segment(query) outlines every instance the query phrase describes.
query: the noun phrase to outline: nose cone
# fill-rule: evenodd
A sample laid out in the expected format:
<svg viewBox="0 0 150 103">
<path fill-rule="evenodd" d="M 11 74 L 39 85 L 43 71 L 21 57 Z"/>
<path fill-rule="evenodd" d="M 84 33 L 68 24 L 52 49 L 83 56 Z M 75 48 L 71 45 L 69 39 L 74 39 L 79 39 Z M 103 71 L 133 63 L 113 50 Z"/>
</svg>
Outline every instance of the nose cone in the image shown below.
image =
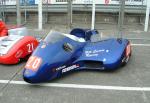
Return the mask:
<svg viewBox="0 0 150 103">
<path fill-rule="evenodd" d="M 23 77 L 24 81 L 28 82 L 29 83 L 36 83 L 37 82 L 35 76 L 36 78 L 36 72 L 33 71 L 28 69 L 24 69 L 23 73 Z"/>
<path fill-rule="evenodd" d="M 49 81 L 56 77 L 57 77 L 58 70 L 57 72 L 56 69 L 58 65 L 59 67 L 59 63 L 54 63 L 50 61 L 52 60 L 48 60 L 44 58 L 37 56 L 33 55 L 35 56 L 31 56 L 26 64 L 26 65 L 23 72 L 23 77 L 24 81 L 28 82 L 29 83 L 40 83 Z"/>
<path fill-rule="evenodd" d="M 36 81 L 36 78 L 35 77 L 37 76 L 38 72 L 42 65 L 42 58 L 35 56 L 31 56 L 26 64 L 25 68 L 23 72 L 23 77 L 25 81 L 30 83 Z"/>
<path fill-rule="evenodd" d="M 52 72 L 47 72 L 47 70 L 46 70 L 42 72 L 41 71 L 39 72 L 35 72 L 31 70 L 25 69 L 23 72 L 23 77 L 24 81 L 28 82 L 29 83 L 33 83 L 31 84 L 36 83 L 40 83 L 47 82 L 51 80 L 57 76 L 57 73 L 55 72 L 56 73 Z"/>
<path fill-rule="evenodd" d="M 57 76 L 59 72 L 55 71 L 54 70 L 54 69 L 48 67 L 46 68 L 42 68 L 41 70 L 37 71 L 33 71 L 28 69 L 24 69 L 23 73 L 23 77 L 24 81 L 28 82 L 29 83 L 33 83 L 31 84 L 36 83 L 40 83 L 47 82 L 57 77 Z"/>
<path fill-rule="evenodd" d="M 30 60 L 27 62 L 27 63 L 23 72 L 23 78 L 26 82 L 31 83 L 37 83 L 46 82 L 52 79 L 52 78 L 55 73 L 56 72 L 52 72 L 52 66 L 44 63 L 41 63 L 40 66 L 36 66 L 35 63 L 36 65 L 36 62 L 31 63 Z M 36 68 L 32 68 L 35 66 L 36 67 L 39 67 L 35 69 Z M 33 65 L 31 66 L 29 66 L 29 64 L 30 62 L 31 64 L 30 65 Z"/>
<path fill-rule="evenodd" d="M 60 71 L 56 71 L 56 67 L 57 68 L 61 66 L 67 62 L 70 58 L 71 57 L 71 53 L 65 52 L 63 49 L 61 44 L 56 45 L 52 44 L 49 44 L 43 47 L 43 43 L 41 43 L 36 49 L 33 53 L 32 56 L 31 56 L 26 64 L 23 74 L 23 77 L 26 82 L 31 83 L 37 83 L 46 82 L 51 80 L 57 77 L 57 76 Z"/>
</svg>

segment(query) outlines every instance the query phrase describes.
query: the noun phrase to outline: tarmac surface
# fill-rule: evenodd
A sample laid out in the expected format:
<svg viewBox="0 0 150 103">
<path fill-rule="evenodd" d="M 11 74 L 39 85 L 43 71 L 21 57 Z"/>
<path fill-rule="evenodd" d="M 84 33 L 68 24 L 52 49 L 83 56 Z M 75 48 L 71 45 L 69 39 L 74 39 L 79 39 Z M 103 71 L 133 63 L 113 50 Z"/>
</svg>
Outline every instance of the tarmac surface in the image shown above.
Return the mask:
<svg viewBox="0 0 150 103">
<path fill-rule="evenodd" d="M 144 32 L 139 28 L 135 29 L 129 28 L 132 30 L 124 31 L 124 37 L 131 39 L 131 43 L 136 45 L 132 46 L 132 56 L 129 62 L 126 66 L 114 71 L 110 72 L 104 72 L 86 71 L 74 72 L 49 82 L 48 85 L 55 83 L 58 85 L 56 86 L 42 86 L 41 84 L 37 85 L 24 84 L 22 77 L 22 71 L 19 72 L 12 81 L 21 81 L 23 84 L 17 84 L 10 83 L 0 94 L 0 103 L 150 103 L 150 40 L 135 40 L 135 38 L 141 38 L 150 39 L 150 32 Z M 2 83 L 1 80 L 9 80 L 15 73 L 17 71 L 25 65 L 25 61 L 16 65 L 0 65 L 0 91 L 7 83 Z M 117 33 L 117 30 L 102 30 L 102 29 L 98 31 L 103 34 L 103 38 L 114 37 L 116 36 L 111 34 Z M 78 86 L 76 87 L 69 87 L 65 86 L 59 87 L 59 83 L 60 85 L 64 84 L 68 85 L 75 84 Z M 96 86 L 107 86 L 107 90 L 103 88 L 98 90 Z M 119 90 L 117 89 L 113 89 L 113 87 L 123 87 Z M 45 34 L 49 30 L 40 32 Z M 93 86 L 93 89 L 86 87 L 87 86 Z M 134 90 L 139 87 L 143 90 Z M 69 31 L 68 29 L 64 29 L 65 32 Z M 39 32 L 41 31 L 31 31 L 36 34 L 35 32 Z M 79 86 L 83 85 L 83 88 L 79 88 Z M 127 90 L 126 87 L 130 87 Z M 138 44 L 143 44 L 139 46 Z M 147 88 L 144 90 L 142 89 Z"/>
</svg>

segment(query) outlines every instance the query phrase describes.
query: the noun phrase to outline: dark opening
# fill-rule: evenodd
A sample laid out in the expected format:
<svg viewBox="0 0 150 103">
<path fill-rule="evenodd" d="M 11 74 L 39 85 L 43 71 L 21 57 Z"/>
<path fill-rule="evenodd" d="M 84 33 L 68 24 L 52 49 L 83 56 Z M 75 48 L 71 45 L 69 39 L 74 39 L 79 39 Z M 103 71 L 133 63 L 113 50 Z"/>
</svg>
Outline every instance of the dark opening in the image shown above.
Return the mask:
<svg viewBox="0 0 150 103">
<path fill-rule="evenodd" d="M 84 61 L 84 66 L 90 69 L 93 69 L 97 68 L 97 69 L 102 67 L 103 66 L 103 62 L 99 61 Z"/>
</svg>

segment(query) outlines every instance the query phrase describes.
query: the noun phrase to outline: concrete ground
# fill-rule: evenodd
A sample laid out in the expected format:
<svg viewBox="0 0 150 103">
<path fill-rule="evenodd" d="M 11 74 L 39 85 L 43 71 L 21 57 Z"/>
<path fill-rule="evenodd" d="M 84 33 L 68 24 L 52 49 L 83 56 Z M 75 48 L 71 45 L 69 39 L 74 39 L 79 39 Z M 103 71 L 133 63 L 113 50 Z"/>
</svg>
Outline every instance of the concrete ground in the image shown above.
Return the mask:
<svg viewBox="0 0 150 103">
<path fill-rule="evenodd" d="M 62 84 L 66 84 L 68 85 L 75 84 L 78 86 L 84 85 L 83 89 L 78 87 L 73 88 L 69 88 L 66 86 L 61 87 L 55 86 L 46 86 L 23 84 L 16 84 L 10 83 L 3 91 L 3 93 L 0 93 L 0 103 L 149 103 L 150 101 L 150 40 L 135 40 L 135 38 L 141 38 L 150 39 L 150 34 L 148 31 L 147 33 L 142 31 L 142 25 L 137 26 L 125 28 L 123 37 L 130 38 L 132 43 L 137 44 L 132 47 L 133 54 L 128 64 L 124 67 L 112 72 L 101 72 L 87 71 L 83 71 L 71 73 L 58 79 L 51 81 L 47 84 L 49 85 L 53 83 Z M 10 65 L 12 66 L 4 65 L 0 65 L 0 88 L 7 84 L 1 82 L 1 80 L 9 80 L 19 68 L 22 68 L 26 62 L 23 62 L 16 65 Z M 115 25 L 99 25 L 99 32 L 102 32 L 104 38 L 112 37 L 116 36 L 117 30 Z M 31 28 L 33 26 L 27 25 L 29 29 L 31 34 L 42 36 L 46 34 L 49 31 L 46 27 L 43 31 L 39 31 Z M 23 81 L 22 76 L 22 71 L 14 77 L 13 81 Z M 55 25 L 55 29 L 59 30 L 63 32 L 67 32 L 70 30 L 63 26 L 56 26 Z M 108 89 L 96 89 L 96 86 L 107 86 Z M 122 90 L 115 89 L 111 89 L 114 87 L 122 87 Z M 144 88 L 141 90 L 135 90 L 134 89 L 138 87 Z M 93 85 L 93 89 L 87 88 L 89 85 Z M 125 89 L 126 87 L 129 87 L 126 91 Z M 137 45 L 142 43 L 142 46 Z M 54 27 L 49 27 L 49 28 L 54 28 Z M 145 88 L 147 90 L 143 90 Z M 133 90 L 128 90 L 131 89 Z"/>
</svg>

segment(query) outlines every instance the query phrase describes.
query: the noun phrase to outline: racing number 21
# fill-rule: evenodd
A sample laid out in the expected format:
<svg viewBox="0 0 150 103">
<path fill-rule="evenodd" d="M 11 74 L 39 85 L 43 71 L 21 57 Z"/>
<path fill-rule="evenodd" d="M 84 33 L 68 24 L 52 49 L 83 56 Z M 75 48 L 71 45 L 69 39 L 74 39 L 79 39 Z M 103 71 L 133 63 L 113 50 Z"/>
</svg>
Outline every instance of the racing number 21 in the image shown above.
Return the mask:
<svg viewBox="0 0 150 103">
<path fill-rule="evenodd" d="M 34 56 L 31 56 L 28 61 L 25 67 L 25 68 L 30 69 L 34 71 L 37 71 L 42 62 L 42 59 Z"/>
<path fill-rule="evenodd" d="M 29 43 L 31 44 L 27 44 L 28 50 L 29 54 L 30 53 L 34 50 L 34 46 L 33 43 Z"/>
</svg>

